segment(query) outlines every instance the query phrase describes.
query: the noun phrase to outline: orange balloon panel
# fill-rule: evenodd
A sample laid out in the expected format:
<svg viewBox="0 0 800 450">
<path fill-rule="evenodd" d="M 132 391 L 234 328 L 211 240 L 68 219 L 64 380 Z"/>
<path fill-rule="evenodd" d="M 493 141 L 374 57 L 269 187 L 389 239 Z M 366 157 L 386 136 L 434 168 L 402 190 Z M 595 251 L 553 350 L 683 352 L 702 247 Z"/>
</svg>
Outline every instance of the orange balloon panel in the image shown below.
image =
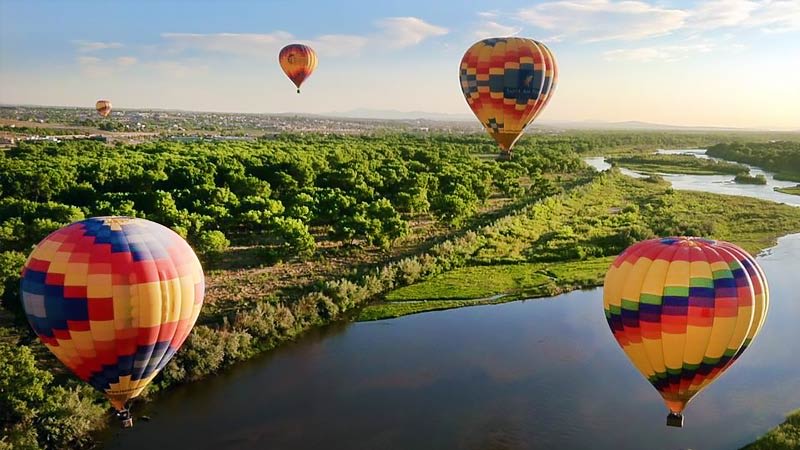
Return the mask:
<svg viewBox="0 0 800 450">
<path fill-rule="evenodd" d="M 301 84 L 312 74 L 317 65 L 317 58 L 316 54 L 312 48 L 308 46 L 300 44 L 291 44 L 284 47 L 279 54 L 279 62 L 281 67 L 285 73 L 296 86 L 299 94 Z"/>
<path fill-rule="evenodd" d="M 199 261 L 189 245 L 172 230 L 151 221 L 124 217 L 97 217 L 73 223 L 50 234 L 34 248 L 22 271 L 21 292 L 23 307 L 34 331 L 45 345 L 77 376 L 105 394 L 116 409 L 122 410 L 129 399 L 136 397 L 169 361 L 187 337 L 199 315 L 204 294 L 204 275 Z"/>
<path fill-rule="evenodd" d="M 555 58 L 550 50 L 540 42 L 524 38 L 509 37 L 485 39 L 474 44 L 463 56 L 460 67 L 460 82 L 463 93 L 469 106 L 488 132 L 497 142 L 503 150 L 509 151 L 522 134 L 525 127 L 537 117 L 548 103 L 554 90 L 558 73 Z"/>
<path fill-rule="evenodd" d="M 112 107 L 112 103 L 108 100 L 101 100 L 96 101 L 96 109 L 99 114 L 103 117 L 107 116 L 111 113 Z"/>
</svg>

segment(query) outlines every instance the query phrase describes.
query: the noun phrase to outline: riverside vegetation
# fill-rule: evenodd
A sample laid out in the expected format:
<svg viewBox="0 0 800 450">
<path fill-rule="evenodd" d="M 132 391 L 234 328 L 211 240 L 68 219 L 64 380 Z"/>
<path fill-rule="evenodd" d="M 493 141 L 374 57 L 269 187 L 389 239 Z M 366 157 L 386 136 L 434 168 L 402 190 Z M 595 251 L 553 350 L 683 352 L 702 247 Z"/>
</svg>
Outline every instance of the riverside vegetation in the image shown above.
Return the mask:
<svg viewBox="0 0 800 450">
<path fill-rule="evenodd" d="M 789 414 L 785 422 L 774 428 L 754 442 L 742 448 L 741 450 L 792 450 L 800 448 L 800 409 Z"/>
<path fill-rule="evenodd" d="M 422 135 L 390 134 L 358 136 L 286 135 L 250 143 L 155 143 L 109 146 L 97 142 L 23 143 L 0 154 L 0 245 L 0 393 L 0 448 L 59 448 L 91 445 L 91 431 L 108 424 L 107 407 L 100 395 L 72 378 L 32 336 L 18 301 L 18 273 L 31 246 L 52 231 L 75 220 L 94 215 L 125 214 L 160 221 L 188 239 L 203 259 L 207 277 L 207 300 L 197 325 L 182 349 L 148 389 L 147 396 L 179 383 L 196 381 L 294 338 L 312 326 L 354 317 L 373 319 L 420 311 L 551 294 L 599 284 L 611 257 L 633 242 L 657 235 L 694 234 L 732 240 L 752 251 L 772 245 L 776 237 L 800 229 L 800 209 L 744 198 L 726 199 L 724 211 L 720 195 L 676 192 L 657 177 L 636 181 L 612 171 L 599 175 L 583 164 L 578 155 L 613 148 L 679 146 L 714 137 L 691 135 L 684 139 L 664 133 L 593 133 L 534 135 L 517 145 L 514 161 L 497 162 L 487 153 L 495 148 L 484 135 Z"/>
</svg>

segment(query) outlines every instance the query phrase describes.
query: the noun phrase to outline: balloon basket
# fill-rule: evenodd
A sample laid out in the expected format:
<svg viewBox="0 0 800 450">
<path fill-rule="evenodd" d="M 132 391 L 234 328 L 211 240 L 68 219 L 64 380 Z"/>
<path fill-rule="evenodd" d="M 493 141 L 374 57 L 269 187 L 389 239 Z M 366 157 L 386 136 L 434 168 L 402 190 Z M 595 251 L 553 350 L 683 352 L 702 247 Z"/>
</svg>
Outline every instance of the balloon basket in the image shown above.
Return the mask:
<svg viewBox="0 0 800 450">
<path fill-rule="evenodd" d="M 510 161 L 512 158 L 512 153 L 509 151 L 501 151 L 497 158 L 498 161 Z"/>
<path fill-rule="evenodd" d="M 128 409 L 124 409 L 117 412 L 117 417 L 120 421 L 120 426 L 124 429 L 131 428 L 133 425 L 133 420 L 131 415 Z"/>
<path fill-rule="evenodd" d="M 681 414 L 671 413 L 667 416 L 667 426 L 676 427 L 681 428 L 683 425 L 683 417 Z"/>
</svg>

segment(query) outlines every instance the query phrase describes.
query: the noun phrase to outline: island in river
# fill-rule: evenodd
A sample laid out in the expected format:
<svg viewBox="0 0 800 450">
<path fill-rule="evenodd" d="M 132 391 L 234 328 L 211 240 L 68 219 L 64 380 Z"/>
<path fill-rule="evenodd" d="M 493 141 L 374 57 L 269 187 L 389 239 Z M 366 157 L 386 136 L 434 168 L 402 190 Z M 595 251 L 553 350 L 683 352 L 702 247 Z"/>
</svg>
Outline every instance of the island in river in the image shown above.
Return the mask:
<svg viewBox="0 0 800 450">
<path fill-rule="evenodd" d="M 787 194 L 796 195 L 800 195 L 800 183 L 799 185 L 792 187 L 786 187 L 782 188 L 778 187 L 774 188 L 775 191 Z"/>
</svg>

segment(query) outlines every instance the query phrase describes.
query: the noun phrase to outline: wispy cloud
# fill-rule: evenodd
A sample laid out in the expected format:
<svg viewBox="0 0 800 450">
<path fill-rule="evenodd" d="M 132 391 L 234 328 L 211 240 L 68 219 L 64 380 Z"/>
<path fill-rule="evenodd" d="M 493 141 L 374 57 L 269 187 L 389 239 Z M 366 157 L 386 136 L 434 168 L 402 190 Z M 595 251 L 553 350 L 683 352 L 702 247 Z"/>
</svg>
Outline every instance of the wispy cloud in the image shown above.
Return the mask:
<svg viewBox="0 0 800 450">
<path fill-rule="evenodd" d="M 518 34 L 523 29 L 519 27 L 507 25 L 504 25 L 492 20 L 488 20 L 480 23 L 477 27 L 474 33 L 474 36 L 479 39 L 483 39 L 492 37 L 511 36 Z"/>
<path fill-rule="evenodd" d="M 760 7 L 756 2 L 747 0 L 714 0 L 701 3 L 698 7 L 691 10 L 687 20 L 687 27 L 706 30 L 724 27 L 730 27 L 739 25 L 748 20 L 754 12 Z"/>
<path fill-rule="evenodd" d="M 421 19 L 414 17 L 393 17 L 380 20 L 377 24 L 381 29 L 381 33 L 377 37 L 384 40 L 390 47 L 399 48 L 403 48 L 416 45 L 429 38 L 444 35 L 448 33 L 447 29 L 439 26 L 433 25 Z"/>
<path fill-rule="evenodd" d="M 764 32 L 771 33 L 800 30 L 800 0 L 715 0 L 699 2 L 697 6 L 689 8 L 668 7 L 640 0 L 560 0 L 547 2 L 519 10 L 516 16 L 528 26 L 546 30 L 557 31 L 565 37 L 585 42 L 620 40 L 633 41 L 680 32 L 697 33 L 727 28 L 759 29 Z M 498 15 L 492 15 L 489 19 L 496 21 Z"/>
<path fill-rule="evenodd" d="M 603 57 L 609 61 L 633 61 L 642 62 L 659 61 L 672 62 L 684 59 L 693 55 L 711 52 L 716 48 L 716 44 L 707 43 L 702 44 L 682 45 L 666 45 L 612 50 L 604 52 Z"/>
<path fill-rule="evenodd" d="M 170 50 L 175 53 L 187 50 L 199 50 L 209 52 L 243 55 L 258 55 L 277 50 L 294 37 L 289 33 L 284 31 L 276 31 L 268 34 L 242 33 L 216 33 L 210 34 L 188 33 L 162 33 L 161 37 L 166 40 Z"/>
<path fill-rule="evenodd" d="M 364 36 L 340 34 L 330 34 L 316 37 L 308 43 L 321 55 L 334 56 L 340 56 L 355 55 L 359 54 L 369 41 L 369 38 Z"/>
<path fill-rule="evenodd" d="M 772 33 L 795 31 L 800 30 L 800 2 L 793 0 L 764 0 L 766 1 L 756 2 L 757 7 L 751 11 L 748 17 L 740 22 L 733 25 L 734 26 L 756 27 L 765 32 Z M 731 3 L 741 3 L 737 1 Z"/>
<path fill-rule="evenodd" d="M 213 33 L 209 34 L 169 32 L 160 35 L 166 42 L 170 52 L 176 54 L 190 50 L 235 55 L 261 55 L 279 50 L 282 46 L 294 41 L 305 42 L 313 46 L 319 54 L 330 56 L 358 55 L 369 42 L 388 48 L 399 49 L 417 45 L 429 38 L 446 34 L 448 30 L 415 17 L 392 17 L 376 21 L 376 31 L 365 35 L 343 34 L 326 34 L 307 39 L 299 39 L 284 30 L 261 34 L 251 33 Z"/>
<path fill-rule="evenodd" d="M 551 30 L 588 42 L 611 40 L 634 40 L 667 34 L 683 27 L 689 12 L 681 10 L 662 7 L 639 1 L 583 0 L 546 2 L 533 7 L 520 10 L 517 16 L 526 23 L 542 29 Z"/>
<path fill-rule="evenodd" d="M 121 43 L 115 42 L 85 41 L 86 40 L 77 40 L 72 43 L 77 47 L 77 51 L 83 53 L 93 52 L 108 49 L 120 48 L 124 46 Z"/>
<path fill-rule="evenodd" d="M 131 66 L 137 63 L 138 59 L 134 57 L 130 56 L 124 56 L 116 58 L 115 62 L 118 66 L 123 67 Z"/>
<path fill-rule="evenodd" d="M 108 77 L 113 74 L 114 70 L 113 65 L 109 65 L 106 61 L 98 57 L 90 56 L 81 56 L 76 59 L 81 70 L 86 76 L 96 78 Z"/>
<path fill-rule="evenodd" d="M 205 63 L 201 61 L 193 59 L 185 60 L 159 60 L 150 62 L 143 64 L 147 68 L 159 72 L 162 76 L 174 78 L 184 78 L 190 76 L 195 76 L 201 73 L 208 72 L 209 66 Z"/>
<path fill-rule="evenodd" d="M 105 78 L 122 74 L 136 68 L 140 67 L 152 72 L 156 72 L 163 77 L 182 78 L 189 75 L 207 71 L 209 66 L 197 58 L 188 58 L 172 60 L 163 59 L 141 62 L 138 58 L 130 56 L 124 56 L 113 58 L 102 58 L 94 56 L 78 56 L 77 62 L 85 76 L 92 78 Z"/>
</svg>

